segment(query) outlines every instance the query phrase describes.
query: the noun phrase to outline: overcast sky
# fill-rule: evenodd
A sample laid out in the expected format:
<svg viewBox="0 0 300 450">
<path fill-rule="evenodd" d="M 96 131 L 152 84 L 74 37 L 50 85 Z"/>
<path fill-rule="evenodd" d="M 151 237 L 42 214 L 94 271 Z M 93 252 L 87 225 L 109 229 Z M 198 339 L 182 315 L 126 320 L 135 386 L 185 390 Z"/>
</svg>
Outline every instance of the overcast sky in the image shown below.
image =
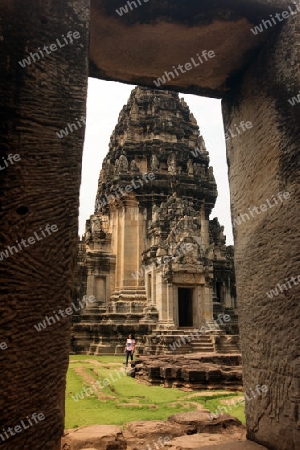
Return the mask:
<svg viewBox="0 0 300 450">
<path fill-rule="evenodd" d="M 80 203 L 79 234 L 83 234 L 85 230 L 85 222 L 94 211 L 94 207 L 99 175 L 103 160 L 108 150 L 110 136 L 117 123 L 119 113 L 125 103 L 126 104 L 133 86 L 89 78 L 86 131 L 83 158 L 83 164 Z M 210 163 L 213 167 L 219 195 L 214 209 L 210 218 L 218 217 L 220 222 L 224 226 L 228 245 L 233 243 L 230 214 L 230 206 L 224 132 L 221 111 L 221 100 L 212 99 L 184 94 L 180 94 L 185 100 L 196 119 L 210 156 Z"/>
</svg>

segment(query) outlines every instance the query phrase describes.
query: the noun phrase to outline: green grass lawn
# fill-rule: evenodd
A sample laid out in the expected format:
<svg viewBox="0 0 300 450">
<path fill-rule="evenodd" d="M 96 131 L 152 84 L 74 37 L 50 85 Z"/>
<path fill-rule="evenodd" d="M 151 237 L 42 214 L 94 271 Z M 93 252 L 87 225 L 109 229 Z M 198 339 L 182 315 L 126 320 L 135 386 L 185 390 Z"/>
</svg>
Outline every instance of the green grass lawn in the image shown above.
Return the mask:
<svg viewBox="0 0 300 450">
<path fill-rule="evenodd" d="M 226 407 L 228 412 L 222 412 L 231 415 L 237 418 L 245 425 L 245 413 L 243 404 L 238 404 L 237 400 L 243 395 L 240 393 L 229 393 L 225 396 L 223 391 L 222 393 L 216 393 L 209 396 L 203 396 L 199 395 L 194 401 L 199 401 L 205 408 L 214 413 L 218 413 L 218 407 L 221 406 Z M 228 405 L 221 402 L 225 400 L 228 401 Z"/>
<path fill-rule="evenodd" d="M 195 410 L 198 402 L 214 413 L 224 399 L 231 399 L 238 394 L 227 392 L 220 393 L 213 391 L 212 396 L 199 396 L 200 391 L 186 392 L 176 389 L 171 389 L 158 386 L 150 386 L 143 384 L 128 376 L 124 376 L 121 370 L 124 366 L 124 356 L 107 356 L 71 355 L 67 378 L 66 401 L 66 419 L 65 428 L 73 428 L 95 424 L 117 424 L 121 425 L 131 421 L 142 420 L 164 420 L 171 415 L 179 412 Z M 238 417 L 244 424 L 244 415 L 243 406 L 231 408 L 231 415 Z M 101 383 L 102 388 L 95 384 L 98 379 Z"/>
</svg>

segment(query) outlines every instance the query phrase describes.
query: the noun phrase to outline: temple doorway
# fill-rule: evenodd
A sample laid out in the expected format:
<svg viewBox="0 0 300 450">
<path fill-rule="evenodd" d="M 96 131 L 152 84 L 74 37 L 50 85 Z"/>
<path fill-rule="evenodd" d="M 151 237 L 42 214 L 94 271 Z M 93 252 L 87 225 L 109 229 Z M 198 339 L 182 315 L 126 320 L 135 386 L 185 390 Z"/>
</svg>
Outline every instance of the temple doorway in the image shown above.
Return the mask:
<svg viewBox="0 0 300 450">
<path fill-rule="evenodd" d="M 178 305 L 179 323 L 179 327 L 192 327 L 193 325 L 193 289 L 191 288 L 178 288 Z"/>
</svg>

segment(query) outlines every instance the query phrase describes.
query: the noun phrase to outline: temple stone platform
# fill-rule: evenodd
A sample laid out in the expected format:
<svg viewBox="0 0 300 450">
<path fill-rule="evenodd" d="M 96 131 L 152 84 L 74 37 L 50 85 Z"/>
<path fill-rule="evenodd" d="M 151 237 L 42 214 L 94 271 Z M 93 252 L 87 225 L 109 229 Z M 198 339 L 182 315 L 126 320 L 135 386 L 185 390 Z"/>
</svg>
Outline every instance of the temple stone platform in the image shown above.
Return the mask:
<svg viewBox="0 0 300 450">
<path fill-rule="evenodd" d="M 194 390 L 199 389 L 218 389 L 234 391 L 242 391 L 242 362 L 240 354 L 221 354 L 209 353 L 205 355 L 201 354 L 168 356 L 155 356 L 141 357 L 132 363 L 131 375 L 141 381 L 154 385 L 162 385 L 170 388 L 174 387 Z"/>
</svg>

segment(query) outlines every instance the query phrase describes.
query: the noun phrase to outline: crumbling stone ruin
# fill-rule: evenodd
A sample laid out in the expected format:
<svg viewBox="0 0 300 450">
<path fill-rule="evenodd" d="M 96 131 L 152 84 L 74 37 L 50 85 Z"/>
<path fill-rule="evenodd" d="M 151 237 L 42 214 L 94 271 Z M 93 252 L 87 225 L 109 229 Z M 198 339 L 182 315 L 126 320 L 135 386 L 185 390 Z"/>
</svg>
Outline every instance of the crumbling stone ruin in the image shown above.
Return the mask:
<svg viewBox="0 0 300 450">
<path fill-rule="evenodd" d="M 143 356 L 131 363 L 132 369 L 130 375 L 143 382 L 153 385 L 162 385 L 168 388 L 181 388 L 193 390 L 218 389 L 235 391 L 242 390 L 242 365 L 241 356 L 237 354 L 220 355 L 214 354 L 202 355 L 195 355 L 163 356 Z"/>
<path fill-rule="evenodd" d="M 125 428 L 117 425 L 96 425 L 67 430 L 62 440 L 63 450 L 146 450 L 176 450 L 180 448 L 190 449 L 197 448 L 205 450 L 266 450 L 266 448 L 246 441 L 245 428 L 239 420 L 227 414 L 220 414 L 212 420 L 209 410 L 203 408 L 199 410 L 185 413 L 178 413 L 171 416 L 166 420 L 145 421 L 129 422 Z M 212 441 L 218 446 L 211 448 Z"/>
<path fill-rule="evenodd" d="M 136 87 L 131 93 L 128 103 L 123 108 L 110 140 L 109 151 L 103 162 L 99 180 L 94 214 L 87 220 L 85 236 L 79 244 L 76 289 L 77 298 L 83 295 L 94 296 L 96 300 L 86 308 L 75 318 L 72 337 L 72 348 L 73 352 L 106 353 L 123 353 L 125 340 L 129 333 L 134 333 L 137 341 L 136 351 L 141 354 L 175 353 L 215 351 L 238 351 L 238 334 L 233 256 L 233 247 L 225 245 L 224 227 L 220 226 L 218 219 L 208 220 L 217 197 L 217 189 L 212 168 L 209 164 L 209 155 L 195 119 L 184 100 L 175 92 Z"/>
</svg>

